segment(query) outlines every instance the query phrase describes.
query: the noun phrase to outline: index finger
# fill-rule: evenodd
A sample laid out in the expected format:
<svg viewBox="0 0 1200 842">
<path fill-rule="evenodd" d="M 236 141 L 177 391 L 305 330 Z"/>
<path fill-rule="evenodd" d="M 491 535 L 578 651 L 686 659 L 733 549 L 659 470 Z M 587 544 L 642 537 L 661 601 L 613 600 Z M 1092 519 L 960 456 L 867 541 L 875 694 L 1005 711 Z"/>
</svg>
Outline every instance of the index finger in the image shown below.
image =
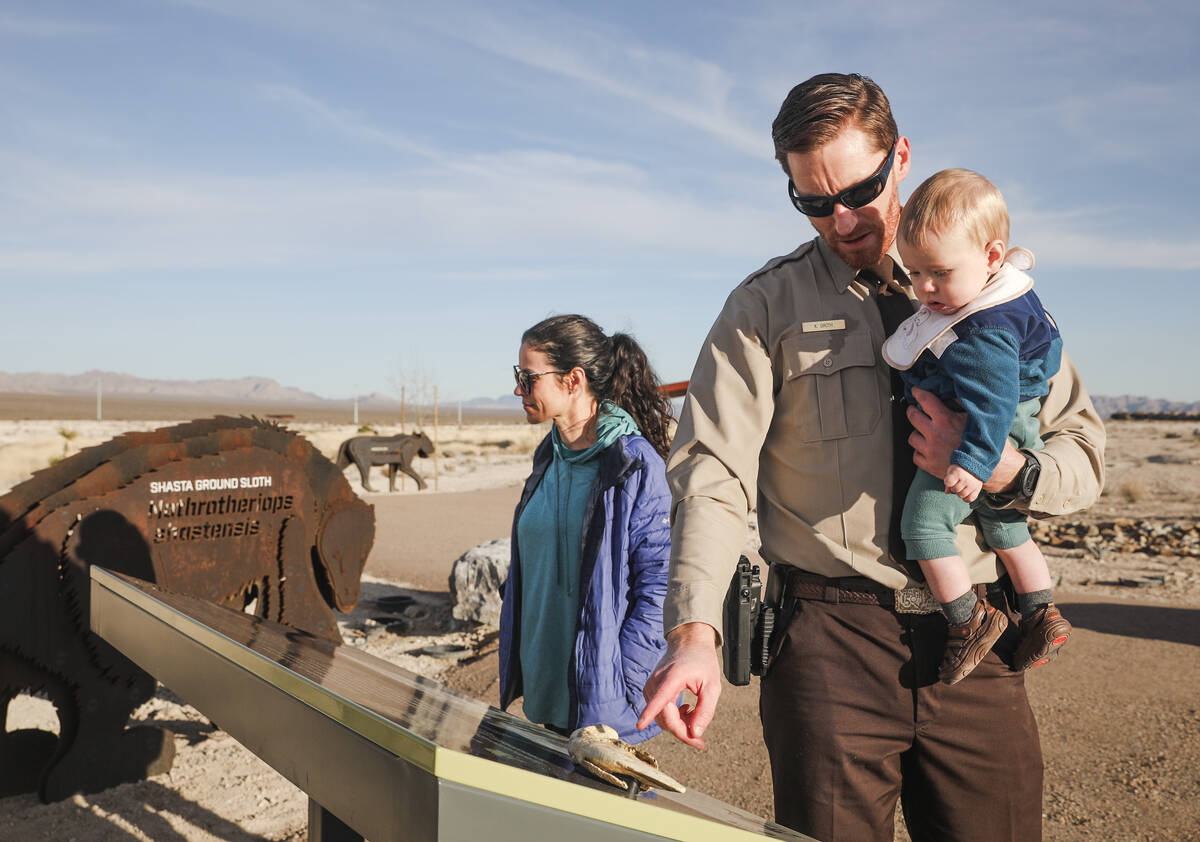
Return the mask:
<svg viewBox="0 0 1200 842">
<path fill-rule="evenodd" d="M 704 748 L 704 742 L 698 735 L 694 736 L 679 709 L 676 701 L 685 684 L 681 680 L 671 681 L 668 677 L 661 680 L 653 687 L 649 686 L 655 681 L 653 675 L 645 689 L 652 692 L 647 697 L 647 704 L 638 720 L 636 727 L 643 730 L 652 721 L 657 721 L 661 728 L 681 741 L 698 748 Z"/>
<path fill-rule="evenodd" d="M 919 407 L 925 414 L 931 418 L 938 414 L 947 414 L 949 411 L 943 402 L 933 393 L 917 387 L 912 387 L 912 394 Z"/>
<path fill-rule="evenodd" d="M 668 678 L 656 682 L 653 674 L 645 686 L 644 691 L 652 691 L 646 698 L 646 705 L 636 724 L 637 729 L 643 729 L 648 726 L 650 722 L 658 718 L 660 713 L 664 713 L 667 706 L 674 708 L 674 700 L 684 687 L 681 681 L 671 682 Z M 678 719 L 678 711 L 674 710 L 675 715 Z M 678 686 L 673 688 L 673 684 Z"/>
</svg>

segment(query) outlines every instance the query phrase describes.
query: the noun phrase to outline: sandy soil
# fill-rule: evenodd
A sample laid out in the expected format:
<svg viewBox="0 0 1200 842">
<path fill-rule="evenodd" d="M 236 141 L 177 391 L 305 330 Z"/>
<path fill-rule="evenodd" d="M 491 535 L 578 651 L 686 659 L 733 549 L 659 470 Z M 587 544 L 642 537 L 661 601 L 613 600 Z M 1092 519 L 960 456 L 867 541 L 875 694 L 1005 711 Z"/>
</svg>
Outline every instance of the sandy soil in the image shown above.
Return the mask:
<svg viewBox="0 0 1200 842">
<path fill-rule="evenodd" d="M 1200 559 L 1069 550 L 1047 553 L 1058 578 L 1058 602 L 1078 630 L 1061 659 L 1028 677 L 1031 700 L 1038 714 L 1046 761 L 1044 823 L 1047 840 L 1179 840 L 1200 838 L 1200 602 Z M 447 579 L 453 559 L 474 544 L 505 535 L 537 430 L 517 426 L 464 430 L 456 439 L 443 430 L 438 490 L 416 494 L 410 481 L 403 492 L 364 495 L 376 508 L 378 527 L 358 609 L 340 619 L 346 642 L 495 703 L 497 696 L 494 637 L 450 628 Z M 175 733 L 178 757 L 170 774 L 45 806 L 27 795 L 0 800 L 0 840 L 136 840 L 257 842 L 305 839 L 306 799 L 296 788 L 163 688 L 134 718 L 154 722 Z M 1200 438 L 1193 425 L 1175 422 L 1120 422 L 1109 425 L 1109 490 L 1095 508 L 1077 520 L 1120 517 L 1196 520 L 1200 512 Z M 726 688 L 702 754 L 662 736 L 648 745 L 667 771 L 692 786 L 762 815 L 771 815 L 770 781 L 757 720 L 757 686 Z M 59 421 L 10 430 L 0 421 L 0 490 L 21 479 L 22 465 L 40 466 L 63 449 Z M 6 727 L 57 727 L 52 708 L 42 700 L 21 696 Z M 413 595 L 423 609 L 399 624 L 380 614 L 374 600 L 397 592 Z M 456 664 L 413 653 L 430 642 L 468 643 L 478 657 Z M 294 425 L 326 453 L 354 430 L 351 426 Z M 101 441 L 123 429 L 72 423 L 79 433 L 68 447 Z M 1125 579 L 1157 581 L 1163 584 L 1134 588 L 1110 584 Z M 386 490 L 381 472 L 372 484 Z M 359 488 L 353 468 L 346 475 Z"/>
</svg>

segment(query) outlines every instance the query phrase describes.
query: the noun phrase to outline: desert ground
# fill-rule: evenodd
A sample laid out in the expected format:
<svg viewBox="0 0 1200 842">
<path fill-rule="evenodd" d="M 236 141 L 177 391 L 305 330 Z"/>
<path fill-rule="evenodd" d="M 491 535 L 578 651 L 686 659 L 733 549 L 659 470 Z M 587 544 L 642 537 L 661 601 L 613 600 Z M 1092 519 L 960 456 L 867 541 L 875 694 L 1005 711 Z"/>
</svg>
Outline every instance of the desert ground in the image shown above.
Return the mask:
<svg viewBox="0 0 1200 842">
<path fill-rule="evenodd" d="M 1194 422 L 1129 422 L 1110 423 L 1106 493 L 1089 512 L 1057 520 L 1054 531 L 1041 532 L 1056 577 L 1058 602 L 1078 630 L 1060 659 L 1028 675 L 1029 694 L 1039 718 L 1046 763 L 1044 824 L 1046 840 L 1179 840 L 1200 838 L 1200 539 L 1200 431 Z M 531 451 L 545 429 L 518 424 L 445 424 L 438 428 L 437 481 L 432 460 L 417 461 L 430 489 L 419 493 L 411 479 L 391 494 L 381 469 L 372 474 L 375 493 L 364 492 L 354 467 L 345 470 L 352 487 L 376 508 L 377 531 L 356 610 L 339 618 L 345 642 L 495 704 L 498 696 L 494 635 L 482 628 L 456 628 L 451 618 L 447 579 L 454 560 L 471 546 L 506 535 Z M 0 840 L 207 842 L 299 842 L 307 837 L 305 795 L 163 687 L 133 718 L 169 729 L 175 736 L 177 753 L 172 771 L 144 781 L 44 806 L 31 795 L 0 799 Z M 688 785 L 760 815 L 772 815 L 770 782 L 757 719 L 757 686 L 726 688 L 703 753 L 661 736 L 647 746 L 666 770 Z M 150 429 L 189 416 L 169 413 L 100 422 L 23 413 L 0 401 L 0 495 L 54 459 L 131 429 Z M 329 456 L 358 428 L 335 419 L 296 418 L 285 422 Z M 10 711 L 7 728 L 58 728 L 53 708 L 43 699 L 21 696 Z M 377 599 L 401 592 L 415 597 L 419 610 L 403 622 L 381 614 Z M 431 643 L 466 643 L 474 654 L 458 662 L 417 653 Z M 400 431 L 395 419 L 362 419 L 382 435 Z M 901 820 L 896 839 L 907 839 Z"/>
</svg>

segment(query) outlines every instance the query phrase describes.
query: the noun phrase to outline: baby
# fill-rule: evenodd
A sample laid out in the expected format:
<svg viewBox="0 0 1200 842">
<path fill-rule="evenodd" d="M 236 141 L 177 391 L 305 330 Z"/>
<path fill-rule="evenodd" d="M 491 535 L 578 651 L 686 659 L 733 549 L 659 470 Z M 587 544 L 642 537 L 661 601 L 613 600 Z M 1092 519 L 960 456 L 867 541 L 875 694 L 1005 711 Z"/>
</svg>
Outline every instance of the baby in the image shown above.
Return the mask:
<svg viewBox="0 0 1200 842">
<path fill-rule="evenodd" d="M 976 667 L 1008 625 L 1006 614 L 976 596 L 966 567 L 955 547 L 956 527 L 974 511 L 984 538 L 1007 570 L 1017 595 L 1021 636 L 1012 667 L 1020 671 L 1046 663 L 1067 640 L 1072 627 L 1053 604 L 1050 575 L 1043 555 L 1031 537 L 1025 515 L 1014 509 L 992 509 L 979 494 L 999 461 L 1009 437 L 1027 458 L 1026 485 L 1035 485 L 1037 462 L 1032 452 L 1042 448 L 1036 414 L 1062 356 L 1058 329 L 1032 290 L 1033 280 L 1020 269 L 1033 267 L 1032 254 L 1020 248 L 1006 253 L 1010 222 L 1001 192 L 985 178 L 968 170 L 952 169 L 935 174 L 917 187 L 901 213 L 897 244 L 921 307 L 884 344 L 884 358 L 901 373 L 911 403 L 913 387 L 924 389 L 967 414 L 961 444 L 953 453 L 944 482 L 919 470 L 905 500 L 901 531 L 910 558 L 918 560 L 933 595 L 941 604 L 949 624 L 946 650 L 938 675 L 943 684 L 956 684 Z"/>
</svg>

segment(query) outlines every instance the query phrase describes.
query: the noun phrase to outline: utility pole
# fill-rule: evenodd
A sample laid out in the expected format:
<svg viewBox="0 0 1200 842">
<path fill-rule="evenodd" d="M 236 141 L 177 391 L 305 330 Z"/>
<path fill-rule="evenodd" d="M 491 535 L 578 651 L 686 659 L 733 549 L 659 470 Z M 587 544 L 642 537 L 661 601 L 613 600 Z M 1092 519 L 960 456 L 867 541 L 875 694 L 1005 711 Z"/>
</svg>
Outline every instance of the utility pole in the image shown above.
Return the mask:
<svg viewBox="0 0 1200 842">
<path fill-rule="evenodd" d="M 98 374 L 97 385 L 97 421 L 102 421 L 102 379 Z"/>
<path fill-rule="evenodd" d="M 433 392 L 434 404 L 433 412 L 434 426 L 434 451 L 433 455 L 434 461 L 434 481 L 435 491 L 439 490 L 438 449 L 438 388 L 435 384 Z"/>
</svg>

